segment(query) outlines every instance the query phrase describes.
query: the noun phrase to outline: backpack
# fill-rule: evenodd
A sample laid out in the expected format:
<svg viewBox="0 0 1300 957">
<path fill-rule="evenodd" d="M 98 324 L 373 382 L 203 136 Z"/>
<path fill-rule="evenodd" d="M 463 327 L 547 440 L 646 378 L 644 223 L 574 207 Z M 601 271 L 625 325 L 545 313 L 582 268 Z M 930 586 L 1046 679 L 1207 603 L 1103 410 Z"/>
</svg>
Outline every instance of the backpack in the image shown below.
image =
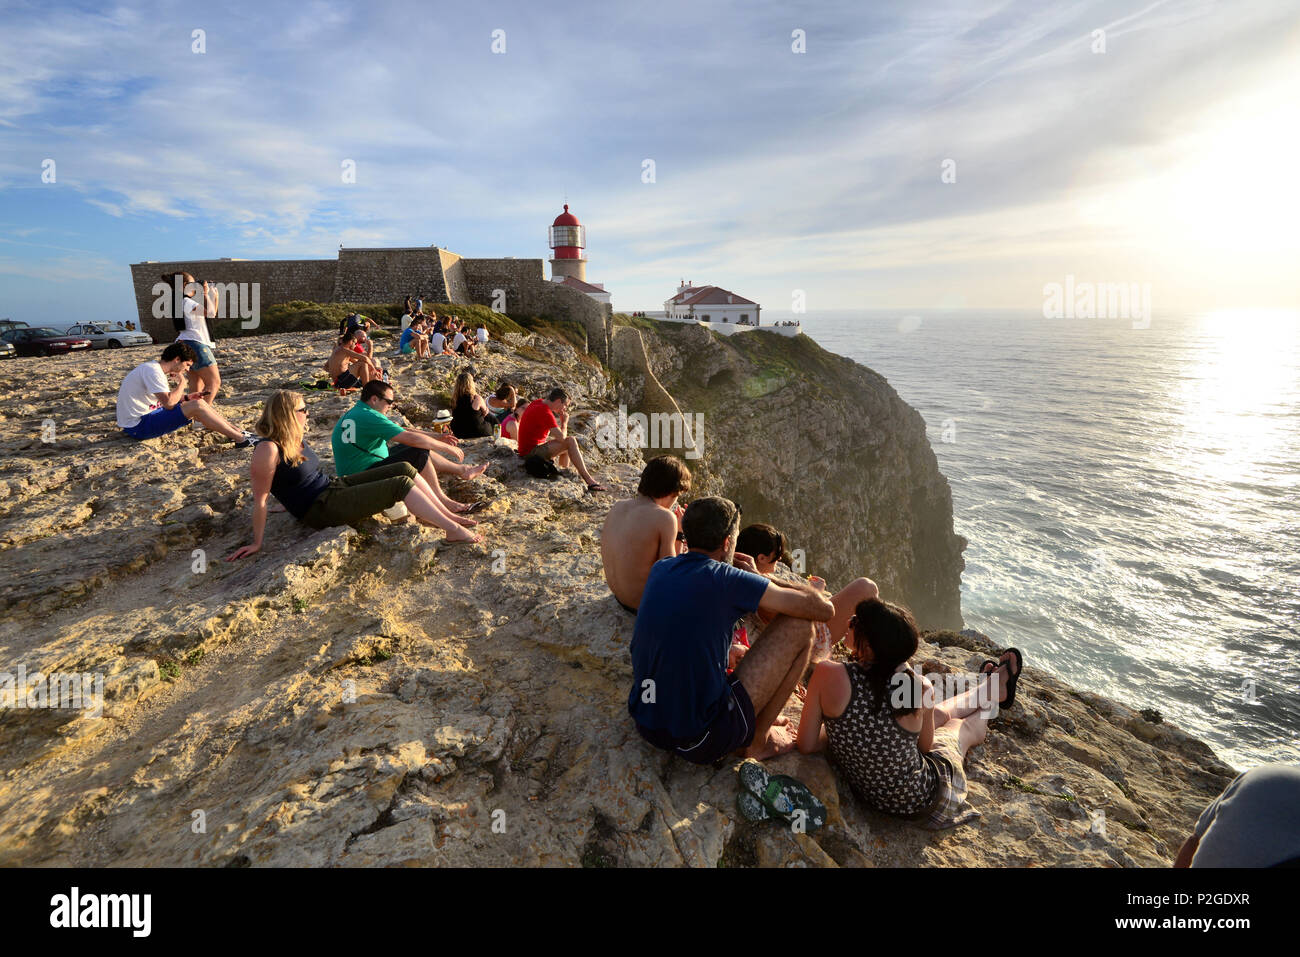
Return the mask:
<svg viewBox="0 0 1300 957">
<path fill-rule="evenodd" d="M 530 453 L 524 460 L 524 466 L 526 473 L 533 477 L 553 480 L 559 478 L 560 472 L 551 460 L 535 453 Z"/>
</svg>

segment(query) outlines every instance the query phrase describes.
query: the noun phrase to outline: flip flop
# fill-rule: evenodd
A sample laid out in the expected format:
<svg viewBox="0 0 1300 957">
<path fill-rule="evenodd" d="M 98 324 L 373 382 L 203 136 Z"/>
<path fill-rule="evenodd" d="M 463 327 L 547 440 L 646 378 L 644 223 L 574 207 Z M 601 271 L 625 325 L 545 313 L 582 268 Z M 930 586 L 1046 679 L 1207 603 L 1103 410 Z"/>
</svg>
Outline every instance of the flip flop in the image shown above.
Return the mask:
<svg viewBox="0 0 1300 957">
<path fill-rule="evenodd" d="M 738 773 L 742 786 L 766 809 L 770 816 L 792 823 L 802 818 L 804 833 L 811 833 L 824 825 L 826 818 L 826 807 L 801 781 L 787 775 L 772 775 L 757 761 L 745 761 L 740 767 Z"/>
<path fill-rule="evenodd" d="M 759 799 L 749 791 L 742 789 L 737 796 L 737 805 L 742 816 L 748 821 L 755 822 L 770 820 L 771 816 L 767 809 Z"/>
<path fill-rule="evenodd" d="M 1015 648 L 1008 648 L 1003 652 L 1014 655 L 1016 666 L 1015 672 L 1008 677 L 1007 684 L 1007 695 L 1005 701 L 1000 704 L 1000 707 L 1009 709 L 1014 702 L 1016 686 L 1019 678 L 1023 670 L 1023 658 L 1021 652 Z"/>
<path fill-rule="evenodd" d="M 480 500 L 469 504 L 469 507 L 459 514 L 470 515 L 487 508 L 491 504 L 485 500 Z"/>
</svg>

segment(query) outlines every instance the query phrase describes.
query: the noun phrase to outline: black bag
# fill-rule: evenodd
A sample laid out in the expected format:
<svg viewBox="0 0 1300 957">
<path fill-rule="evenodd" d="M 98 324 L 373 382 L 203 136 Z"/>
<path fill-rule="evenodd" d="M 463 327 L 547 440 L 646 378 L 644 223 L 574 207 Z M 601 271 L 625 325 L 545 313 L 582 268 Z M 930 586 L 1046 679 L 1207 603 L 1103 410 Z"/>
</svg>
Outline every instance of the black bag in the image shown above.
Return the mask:
<svg viewBox="0 0 1300 957">
<path fill-rule="evenodd" d="M 543 478 L 553 480 L 559 478 L 560 472 L 553 462 L 543 456 L 536 453 L 530 453 L 524 460 L 525 471 L 532 477 Z"/>
</svg>

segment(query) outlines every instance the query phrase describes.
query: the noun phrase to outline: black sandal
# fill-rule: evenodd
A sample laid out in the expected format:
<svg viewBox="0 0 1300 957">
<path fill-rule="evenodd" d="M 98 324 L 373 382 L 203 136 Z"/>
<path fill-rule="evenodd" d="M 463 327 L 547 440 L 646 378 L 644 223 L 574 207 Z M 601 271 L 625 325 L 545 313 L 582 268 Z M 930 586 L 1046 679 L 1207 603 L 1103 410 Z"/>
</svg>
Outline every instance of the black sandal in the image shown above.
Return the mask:
<svg viewBox="0 0 1300 957">
<path fill-rule="evenodd" d="M 489 507 L 490 503 L 485 500 L 480 500 L 469 504 L 469 507 L 458 514 L 470 515 Z"/>
<path fill-rule="evenodd" d="M 1013 655 L 1016 663 L 1016 670 L 1014 674 L 1010 674 L 1007 681 L 1007 695 L 1005 701 L 1001 703 L 1000 708 L 1009 708 L 1013 705 L 1015 695 L 1016 685 L 1023 670 L 1023 658 L 1021 652 L 1015 648 L 1007 648 L 1003 654 L 1009 653 Z"/>
</svg>

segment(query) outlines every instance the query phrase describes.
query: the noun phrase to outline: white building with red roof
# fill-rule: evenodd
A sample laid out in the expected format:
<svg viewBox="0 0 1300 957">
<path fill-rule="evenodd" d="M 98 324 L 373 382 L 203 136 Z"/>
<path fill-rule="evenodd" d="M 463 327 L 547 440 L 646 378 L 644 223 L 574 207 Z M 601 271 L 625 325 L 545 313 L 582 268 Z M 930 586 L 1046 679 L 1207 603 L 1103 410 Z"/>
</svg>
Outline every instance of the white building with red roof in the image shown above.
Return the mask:
<svg viewBox="0 0 1300 957">
<path fill-rule="evenodd" d="M 714 285 L 695 286 L 691 281 L 683 280 L 672 298 L 664 302 L 664 317 L 667 321 L 694 322 L 726 335 L 761 328 L 760 316 L 761 305 L 731 291 Z M 762 328 L 788 335 L 798 335 L 797 327 L 784 328 L 770 325 Z"/>
</svg>

